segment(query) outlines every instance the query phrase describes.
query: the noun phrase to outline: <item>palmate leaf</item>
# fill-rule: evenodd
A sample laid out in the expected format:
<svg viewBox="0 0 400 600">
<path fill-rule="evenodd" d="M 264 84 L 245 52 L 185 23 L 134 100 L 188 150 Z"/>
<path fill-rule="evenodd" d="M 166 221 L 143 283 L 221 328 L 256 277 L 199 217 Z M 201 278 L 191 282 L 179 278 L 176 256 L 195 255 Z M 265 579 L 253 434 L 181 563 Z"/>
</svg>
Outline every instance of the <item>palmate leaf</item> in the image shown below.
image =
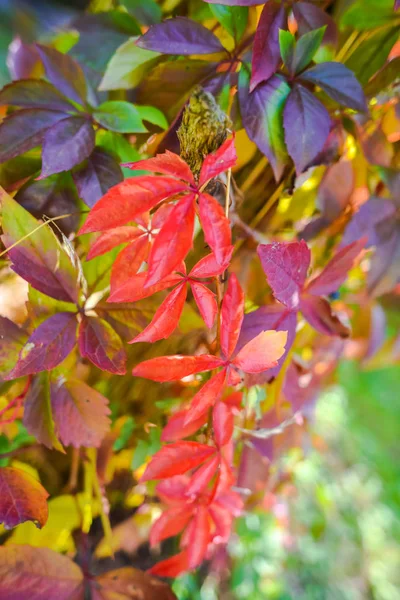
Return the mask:
<svg viewBox="0 0 400 600">
<path fill-rule="evenodd" d="M 118 163 L 113 156 L 101 148 L 96 147 L 84 163 L 80 165 L 73 171 L 72 175 L 80 197 L 91 209 L 100 198 L 112 187 L 123 181 L 123 173 Z"/>
<path fill-rule="evenodd" d="M 244 311 L 244 293 L 236 277 L 233 273 L 229 279 L 227 289 L 222 302 L 221 311 L 221 324 L 220 328 L 221 346 L 222 351 L 225 357 L 229 359 L 233 353 L 237 344 L 243 319 Z"/>
<path fill-rule="evenodd" d="M 25 471 L 11 467 L 0 468 L 0 523 L 4 523 L 5 527 L 9 529 L 19 524 L 29 520 L 34 522 L 39 527 L 43 527 L 47 520 L 48 514 L 47 501 L 48 493 L 37 480 Z M 0 583 L 0 593 L 2 589 L 2 583 Z M 0 577 L 0 581 L 3 581 L 3 577 Z M 0 548 L 0 552 L 5 550 Z"/>
<path fill-rule="evenodd" d="M 48 78 L 52 84 L 68 98 L 70 98 L 79 104 L 84 104 L 86 101 L 87 88 L 84 74 L 80 66 L 73 58 L 54 49 L 40 44 L 36 44 L 36 48 L 42 61 Z"/>
<path fill-rule="evenodd" d="M 164 447 L 153 456 L 145 472 L 141 478 L 141 482 L 148 481 L 154 479 L 163 479 L 182 474 L 198 466 L 213 455 L 217 451 L 214 447 L 194 442 L 185 442 L 184 441 L 170 444 Z"/>
<path fill-rule="evenodd" d="M 7 85 L 0 92 L 0 106 L 16 106 L 24 108 L 39 108 L 60 111 L 67 113 L 75 110 L 75 107 L 51 84 L 43 80 L 33 79 L 23 79 Z"/>
</svg>

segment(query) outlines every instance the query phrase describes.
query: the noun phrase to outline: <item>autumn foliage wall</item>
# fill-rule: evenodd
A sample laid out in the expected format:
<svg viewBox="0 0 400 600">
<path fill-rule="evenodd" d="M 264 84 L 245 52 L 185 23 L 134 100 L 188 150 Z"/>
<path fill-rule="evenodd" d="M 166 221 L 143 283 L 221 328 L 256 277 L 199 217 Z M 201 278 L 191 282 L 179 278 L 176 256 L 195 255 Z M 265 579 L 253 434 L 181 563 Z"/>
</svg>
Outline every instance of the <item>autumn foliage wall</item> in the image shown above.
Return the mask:
<svg viewBox="0 0 400 600">
<path fill-rule="evenodd" d="M 394 362 L 400 353 L 395 330 L 400 256 L 399 97 L 398 1 L 289 2 L 242 0 L 173 2 L 97 1 L 61 31 L 35 43 L 16 37 L 9 48 L 7 63 L 12 81 L 1 90 L 0 156 L 2 251 L 1 289 L 5 303 L 0 320 L 1 403 L 0 408 L 0 520 L 4 525 L 0 555 L 0 597 L 10 599 L 32 597 L 82 599 L 89 588 L 92 598 L 133 598 L 135 589 L 149 597 L 174 598 L 172 590 L 154 576 L 174 577 L 208 563 L 217 571 L 230 564 L 226 548 L 237 516 L 262 505 L 268 511 L 291 478 L 278 461 L 289 448 L 308 446 L 314 406 L 321 388 L 334 379 L 340 357 L 357 357 L 361 366 L 373 358 Z M 124 551 L 130 565 L 101 573 L 100 558 Z M 152 546 L 145 565 L 140 564 L 133 553 L 141 543 Z M 55 524 L 64 509 L 66 521 Z"/>
</svg>

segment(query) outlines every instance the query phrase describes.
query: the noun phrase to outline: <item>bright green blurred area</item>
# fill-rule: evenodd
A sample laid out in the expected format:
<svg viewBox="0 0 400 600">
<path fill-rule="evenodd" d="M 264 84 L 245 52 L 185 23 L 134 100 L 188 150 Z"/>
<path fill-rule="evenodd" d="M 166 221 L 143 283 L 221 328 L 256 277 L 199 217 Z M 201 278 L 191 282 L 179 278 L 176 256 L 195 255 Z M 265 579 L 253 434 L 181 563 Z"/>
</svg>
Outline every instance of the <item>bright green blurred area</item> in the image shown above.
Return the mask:
<svg viewBox="0 0 400 600">
<path fill-rule="evenodd" d="M 400 593 L 400 369 L 392 368 L 361 372 L 358 363 L 343 362 L 339 367 L 338 385 L 327 390 L 320 398 L 312 431 L 326 446 L 316 450 L 311 447 L 304 461 L 299 459 L 299 449 L 284 459 L 293 477 L 294 488 L 282 495 L 274 515 L 261 512 L 244 516 L 237 524 L 236 535 L 229 547 L 232 564 L 228 585 L 219 583 L 209 574 L 201 586 L 194 576 L 188 576 L 176 581 L 174 588 L 180 600 L 399 600 Z"/>
</svg>

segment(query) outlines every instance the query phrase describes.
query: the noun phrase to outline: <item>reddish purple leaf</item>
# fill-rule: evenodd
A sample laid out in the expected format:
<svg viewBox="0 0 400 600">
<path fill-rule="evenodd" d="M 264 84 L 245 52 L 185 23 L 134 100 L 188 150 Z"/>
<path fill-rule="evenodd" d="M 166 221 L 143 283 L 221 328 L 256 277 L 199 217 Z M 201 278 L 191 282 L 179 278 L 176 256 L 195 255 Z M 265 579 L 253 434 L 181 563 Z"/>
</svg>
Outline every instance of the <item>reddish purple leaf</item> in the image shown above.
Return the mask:
<svg viewBox="0 0 400 600">
<path fill-rule="evenodd" d="M 349 328 L 341 322 L 339 318 L 333 312 L 329 303 L 326 299 L 308 294 L 302 294 L 300 301 L 300 309 L 303 315 L 313 328 L 323 334 L 327 335 L 338 336 L 342 338 L 347 338 L 350 334 Z"/>
<path fill-rule="evenodd" d="M 59 364 L 67 357 L 74 347 L 76 342 L 76 317 L 73 313 L 61 312 L 50 317 L 45 321 L 34 331 L 21 351 L 18 362 L 7 378 L 16 378 L 46 370 L 51 370 Z"/>
<path fill-rule="evenodd" d="M 178 155 L 168 150 L 163 154 L 157 154 L 155 157 L 138 161 L 133 163 L 125 163 L 121 166 L 127 167 L 133 170 L 147 170 L 156 173 L 160 173 L 173 176 L 194 185 L 195 183 L 193 175 L 187 163 Z"/>
<path fill-rule="evenodd" d="M 342 64 L 338 62 L 325 62 L 315 65 L 301 74 L 300 78 L 305 81 L 315 84 L 328 94 L 332 99 L 345 106 L 363 112 L 368 110 L 363 90 L 360 84 L 352 71 Z"/>
<path fill-rule="evenodd" d="M 348 204 L 352 193 L 354 189 L 354 182 L 355 178 L 351 161 L 345 160 L 340 161 L 328 167 L 318 188 L 317 203 L 321 211 L 323 217 L 330 222 L 337 218 L 342 212 Z"/>
<path fill-rule="evenodd" d="M 108 400 L 98 392 L 81 381 L 69 379 L 65 380 L 61 379 L 51 385 L 51 401 L 56 433 L 65 446 L 71 445 L 77 448 L 82 447 L 99 447 L 105 435 L 109 431 L 110 427 Z"/>
<path fill-rule="evenodd" d="M 315 98 L 305 87 L 299 85 L 295 85 L 289 95 L 284 110 L 284 118 L 285 140 L 288 151 L 295 164 L 297 175 L 306 169 L 322 149 L 329 134 L 331 121 L 329 113 L 320 101 Z"/>
<path fill-rule="evenodd" d="M 160 281 L 175 270 L 175 269 L 185 258 L 192 246 L 195 213 L 194 198 L 194 194 L 189 194 L 183 198 L 175 205 L 156 238 L 151 250 L 148 262 L 148 277 L 146 283 L 146 287 L 154 284 Z"/>
<path fill-rule="evenodd" d="M 338 36 L 337 27 L 335 22 L 332 17 L 323 10 L 317 6 L 308 2 L 301 1 L 292 5 L 293 13 L 298 25 L 298 30 L 300 35 L 303 35 L 308 32 L 326 26 L 325 32 L 322 44 L 330 44 L 336 48 Z"/>
<path fill-rule="evenodd" d="M 126 374 L 126 354 L 120 337 L 108 323 L 102 319 L 91 317 L 83 316 L 79 329 L 79 336 L 78 341 L 80 354 L 89 360 L 96 366 L 102 370 L 121 375 Z"/>
<path fill-rule="evenodd" d="M 203 162 L 200 173 L 199 180 L 199 186 L 200 188 L 208 181 L 216 177 L 236 164 L 237 158 L 235 146 L 235 138 L 233 137 L 224 142 L 217 151 L 211 154 L 207 155 Z"/>
<path fill-rule="evenodd" d="M 187 184 L 168 177 L 141 176 L 128 179 L 110 189 L 92 209 L 86 221 L 78 234 L 108 230 L 127 223 L 143 213 L 150 210 L 160 202 L 187 190 Z"/>
<path fill-rule="evenodd" d="M 31 149 L 41 144 L 43 136 L 46 130 L 59 121 L 65 119 L 66 114 L 57 111 L 53 111 L 45 109 L 23 109 L 12 113 L 4 119 L 0 125 L 0 163 L 4 162 L 26 152 Z"/>
<path fill-rule="evenodd" d="M 269 79 L 275 72 L 281 61 L 279 42 L 279 30 L 287 30 L 286 15 L 283 4 L 278 5 L 274 2 L 267 2 L 264 7 L 259 20 L 255 37 L 252 58 L 252 73 L 250 87 L 251 92 L 258 84 Z"/>
<path fill-rule="evenodd" d="M 123 180 L 123 173 L 117 161 L 108 153 L 101 148 L 95 148 L 84 164 L 76 168 L 72 174 L 80 197 L 91 209 L 109 189 Z"/>
<path fill-rule="evenodd" d="M 10 529 L 21 523 L 31 520 L 40 528 L 45 525 L 48 517 L 48 509 L 46 500 L 49 494 L 36 479 L 26 472 L 22 470 L 10 467 L 0 468 L 0 523 L 4 523 L 5 529 Z M 7 572 L 0 579 L 0 596 L 4 598 L 2 591 L 4 584 L 4 579 L 7 579 Z M 0 554 L 0 574 L 1 572 L 1 556 Z"/>
<path fill-rule="evenodd" d="M 151 26 L 149 30 L 136 42 L 139 47 L 167 54 L 185 55 L 202 54 L 209 54 L 222 52 L 226 52 L 219 40 L 212 32 L 196 21 L 181 17 L 176 17 Z"/>
<path fill-rule="evenodd" d="M 259 245 L 257 251 L 268 282 L 276 298 L 286 306 L 291 309 L 296 308 L 299 303 L 300 295 L 304 285 L 310 263 L 311 257 L 310 251 L 305 241 L 300 242 L 284 243 L 277 243 L 265 245 Z"/>
<path fill-rule="evenodd" d="M 44 66 L 48 78 L 54 86 L 68 98 L 70 98 L 79 104 L 86 103 L 86 83 L 84 74 L 78 63 L 71 57 L 47 46 L 36 44 L 37 49 Z"/>
<path fill-rule="evenodd" d="M 338 289 L 347 278 L 349 270 L 352 268 L 355 261 L 366 244 L 367 238 L 365 236 L 359 240 L 352 243 L 338 251 L 328 263 L 320 274 L 309 282 L 306 288 L 306 292 L 310 294 L 320 296 L 324 295 L 326 296 L 338 290 Z"/>
<path fill-rule="evenodd" d="M 70 170 L 89 156 L 93 150 L 95 142 L 95 134 L 91 123 L 87 118 L 78 116 L 72 116 L 58 122 L 46 131 L 43 138 L 42 169 L 40 177 L 42 179 L 52 174 Z"/>
<path fill-rule="evenodd" d="M 52 85 L 44 80 L 34 79 L 25 79 L 6 85 L 0 92 L 0 106 L 16 106 L 26 108 L 37 108 L 68 112 L 74 110 L 74 106 Z"/>
</svg>

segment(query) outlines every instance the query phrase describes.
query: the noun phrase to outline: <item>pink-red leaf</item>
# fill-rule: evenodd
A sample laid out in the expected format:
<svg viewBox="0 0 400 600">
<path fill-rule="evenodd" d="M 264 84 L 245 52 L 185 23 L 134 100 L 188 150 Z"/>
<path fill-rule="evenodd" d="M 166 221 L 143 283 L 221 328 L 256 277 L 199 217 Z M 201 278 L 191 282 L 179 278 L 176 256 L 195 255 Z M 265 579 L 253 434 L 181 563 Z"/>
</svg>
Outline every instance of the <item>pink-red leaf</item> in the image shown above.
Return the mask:
<svg viewBox="0 0 400 600">
<path fill-rule="evenodd" d="M 204 505 L 200 505 L 192 522 L 190 528 L 190 532 L 188 536 L 188 545 L 187 549 L 188 555 L 188 565 L 189 569 L 193 569 L 201 564 L 201 563 L 205 558 L 208 546 L 211 540 L 211 525 L 208 510 Z"/>
<path fill-rule="evenodd" d="M 265 4 L 261 14 L 255 37 L 254 44 L 252 62 L 252 73 L 250 91 L 252 91 L 259 83 L 268 79 L 274 74 L 281 60 L 279 44 L 279 30 L 287 30 L 285 10 L 283 5 L 278 5 L 272 1 Z"/>
<path fill-rule="evenodd" d="M 71 445 L 77 448 L 82 447 L 99 447 L 110 426 L 108 400 L 98 392 L 80 380 L 68 380 L 64 381 L 60 379 L 59 381 L 51 384 L 51 400 L 56 432 L 65 446 Z"/>
<path fill-rule="evenodd" d="M 219 264 L 216 259 L 214 254 L 212 252 L 204 257 L 194 266 L 189 275 L 190 277 L 203 278 L 215 277 L 221 274 L 226 270 L 229 265 L 233 250 L 233 246 L 231 246 L 230 250 L 226 257 L 226 262 L 223 264 Z"/>
<path fill-rule="evenodd" d="M 79 336 L 78 341 L 80 354 L 89 360 L 96 366 L 102 370 L 112 373 L 122 375 L 126 373 L 126 354 L 120 337 L 111 326 L 105 320 L 93 317 L 84 316 L 79 327 Z"/>
<path fill-rule="evenodd" d="M 212 457 L 203 465 L 191 476 L 190 481 L 185 493 L 188 498 L 193 499 L 193 497 L 197 496 L 204 492 L 216 473 L 220 462 L 220 457 L 218 453 Z"/>
<path fill-rule="evenodd" d="M 204 385 L 195 395 L 186 414 L 184 425 L 186 426 L 193 422 L 195 422 L 205 414 L 206 414 L 209 408 L 214 405 L 221 395 L 224 388 L 226 377 L 226 371 L 225 369 L 215 375 L 208 381 Z"/>
<path fill-rule="evenodd" d="M 228 258 L 231 254 L 231 232 L 229 219 L 225 215 L 222 207 L 214 197 L 202 192 L 199 197 L 199 206 L 200 220 L 203 228 L 205 240 L 210 247 L 214 254 L 217 262 L 221 265 L 226 263 Z"/>
<path fill-rule="evenodd" d="M 192 515 L 192 509 L 180 506 L 171 508 L 163 512 L 161 516 L 157 520 L 152 527 L 150 535 L 150 545 L 153 546 L 168 538 L 179 534 L 186 526 Z"/>
<path fill-rule="evenodd" d="M 79 566 L 66 556 L 59 554 L 48 548 L 23 545 L 8 545 L 0 548 L 0 597 L 4 600 L 49 600 L 53 599 L 62 600 L 84 600 L 84 591 L 83 574 Z"/>
<path fill-rule="evenodd" d="M 131 280 L 132 276 L 135 276 L 143 263 L 148 257 L 150 246 L 147 236 L 144 235 L 135 239 L 125 248 L 119 253 L 113 265 L 110 281 L 111 290 L 117 289 L 123 286 Z"/>
<path fill-rule="evenodd" d="M 307 293 L 319 296 L 324 295 L 328 295 L 338 290 L 341 284 L 346 280 L 349 270 L 352 268 L 355 261 L 364 247 L 367 241 L 367 237 L 364 237 L 359 240 L 352 243 L 344 247 L 335 254 L 325 267 L 321 273 L 308 284 L 306 289 Z"/>
<path fill-rule="evenodd" d="M 136 227 L 128 226 L 124 226 L 113 229 L 107 230 L 98 237 L 91 246 L 87 256 L 87 261 L 106 253 L 115 247 L 121 244 L 130 242 L 143 235 L 143 231 Z"/>
<path fill-rule="evenodd" d="M 283 243 L 276 243 L 264 245 L 259 245 L 257 250 L 261 263 L 269 284 L 277 300 L 281 302 L 289 308 L 294 308 L 298 306 L 300 294 L 304 285 L 311 259 L 310 251 L 306 243 L 303 240 L 299 242 Z"/>
<path fill-rule="evenodd" d="M 0 521 L 8 529 L 12 528 L 19 524 L 29 520 L 32 521 L 40 528 L 44 526 L 48 517 L 48 509 L 46 500 L 49 494 L 37 480 L 29 474 L 23 470 L 10 467 L 0 468 Z M 0 593 L 3 585 L 0 581 Z"/>
<path fill-rule="evenodd" d="M 129 343 L 146 342 L 153 342 L 167 338 L 171 335 L 178 325 L 184 306 L 187 294 L 186 282 L 176 287 L 165 299 L 157 310 L 152 320 L 147 327 Z"/>
<path fill-rule="evenodd" d="M 175 205 L 156 238 L 151 250 L 148 263 L 148 278 L 146 284 L 148 286 L 155 284 L 174 271 L 177 266 L 184 260 L 192 245 L 195 212 L 194 199 L 194 194 L 190 194 L 181 200 Z"/>
<path fill-rule="evenodd" d="M 111 229 L 127 223 L 142 213 L 150 210 L 161 201 L 187 190 L 187 184 L 170 177 L 139 176 L 124 181 L 110 189 L 96 204 L 92 209 L 84 225 L 79 232 L 80 234 Z"/>
<path fill-rule="evenodd" d="M 216 177 L 221 173 L 226 171 L 230 168 L 235 165 L 237 158 L 235 146 L 235 139 L 232 137 L 224 142 L 217 151 L 206 156 L 202 165 L 199 178 L 199 187 L 201 187 L 208 181 Z"/>
<path fill-rule="evenodd" d="M 185 473 L 201 464 L 215 453 L 215 448 L 204 444 L 200 444 L 196 442 L 181 441 L 170 444 L 164 447 L 153 456 L 145 471 L 140 481 L 143 482 L 155 479 L 164 479 Z"/>
<path fill-rule="evenodd" d="M 211 329 L 214 323 L 218 310 L 215 294 L 207 287 L 199 282 L 191 281 L 191 287 L 193 295 L 202 317 L 208 328 Z"/>
<path fill-rule="evenodd" d="M 195 420 L 191 420 L 187 425 L 185 422 L 188 411 L 186 410 L 182 410 L 171 416 L 167 424 L 163 429 L 161 436 L 161 440 L 164 442 L 171 442 L 183 439 L 192 435 L 202 427 L 207 421 L 207 412 L 203 413 L 200 417 Z"/>
<path fill-rule="evenodd" d="M 214 369 L 224 365 L 224 361 L 212 355 L 205 354 L 196 356 L 184 356 L 180 355 L 166 356 L 156 358 L 145 361 L 137 365 L 132 372 L 133 375 L 160 382 L 175 381 L 194 374 Z"/>
<path fill-rule="evenodd" d="M 334 314 L 328 301 L 324 298 L 303 293 L 300 302 L 300 309 L 304 317 L 310 324 L 313 327 L 322 334 L 329 335 L 338 336 L 342 338 L 347 338 L 350 334 L 349 328 L 341 322 L 339 318 Z"/>
<path fill-rule="evenodd" d="M 178 155 L 166 149 L 166 152 L 162 154 L 158 154 L 154 157 L 136 162 L 123 164 L 122 166 L 127 167 L 133 170 L 147 170 L 156 173 L 160 173 L 173 176 L 194 185 L 195 183 L 193 175 L 187 163 Z"/>
<path fill-rule="evenodd" d="M 46 370 L 51 370 L 59 364 L 67 357 L 74 347 L 76 342 L 76 317 L 73 313 L 61 312 L 55 314 L 39 325 L 39 326 L 32 334 L 21 351 L 18 362 L 7 378 L 16 378 Z"/>
<path fill-rule="evenodd" d="M 226 358 L 229 359 L 234 351 L 238 340 L 243 319 L 244 311 L 244 293 L 237 279 L 236 275 L 232 274 L 229 279 L 227 288 L 222 302 L 221 315 L 221 325 L 220 330 L 221 348 Z"/>
<path fill-rule="evenodd" d="M 214 438 L 217 445 L 220 448 L 225 445 L 231 440 L 233 433 L 234 422 L 232 410 L 228 405 L 223 402 L 217 402 L 214 407 L 213 412 L 213 422 Z"/>
<path fill-rule="evenodd" d="M 247 373 L 257 373 L 276 366 L 279 359 L 285 353 L 285 346 L 287 339 L 287 331 L 263 331 L 252 340 L 247 343 L 239 352 L 233 361 L 235 365 Z"/>
</svg>

